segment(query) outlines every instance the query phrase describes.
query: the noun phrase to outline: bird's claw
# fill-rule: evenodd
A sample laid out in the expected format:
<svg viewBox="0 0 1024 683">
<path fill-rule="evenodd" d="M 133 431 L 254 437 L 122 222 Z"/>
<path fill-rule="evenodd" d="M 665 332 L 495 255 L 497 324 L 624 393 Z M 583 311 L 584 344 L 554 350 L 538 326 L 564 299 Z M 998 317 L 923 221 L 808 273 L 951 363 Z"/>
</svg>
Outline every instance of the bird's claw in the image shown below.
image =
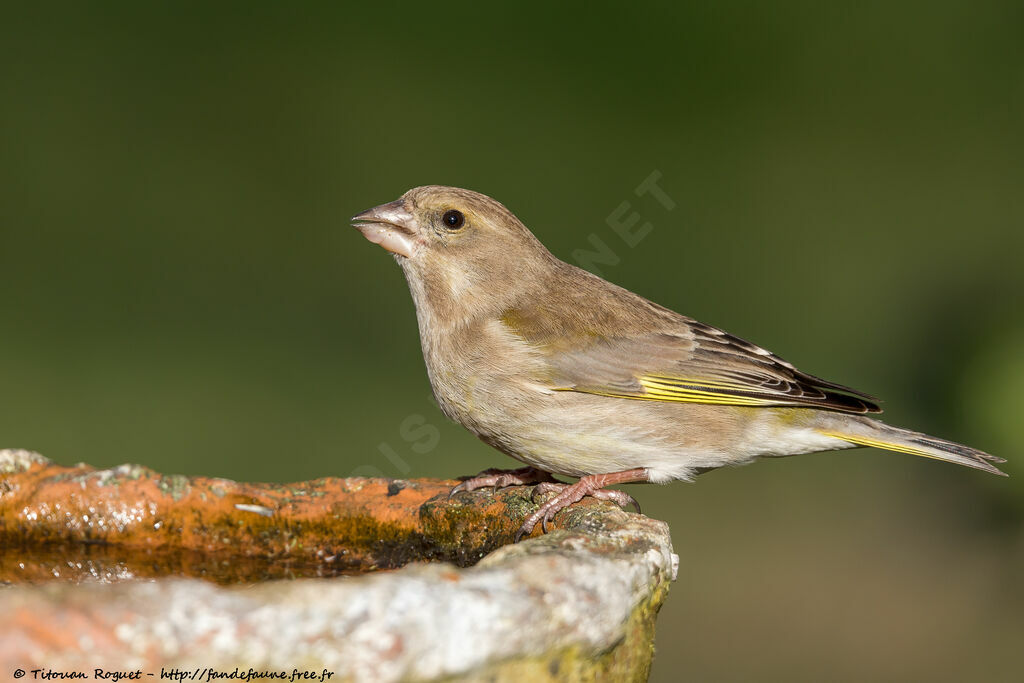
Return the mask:
<svg viewBox="0 0 1024 683">
<path fill-rule="evenodd" d="M 471 491 L 483 488 L 490 487 L 493 491 L 510 486 L 530 484 L 540 482 L 557 482 L 550 473 L 531 467 L 524 467 L 512 470 L 504 470 L 493 468 L 485 470 L 474 476 L 463 481 L 451 489 L 448 495 L 449 500 L 457 493 L 465 491 Z"/>
<path fill-rule="evenodd" d="M 530 536 L 539 521 L 544 534 L 548 533 L 548 523 L 553 521 L 556 514 L 587 496 L 616 503 L 621 507 L 633 506 L 639 514 L 640 506 L 634 497 L 623 491 L 612 489 L 595 488 L 594 484 L 585 478 L 572 485 L 552 482 L 543 482 L 534 487 L 533 498 L 551 492 L 559 492 L 555 496 L 541 504 L 537 510 L 528 516 L 514 536 L 514 542 L 518 543 L 524 536 Z"/>
<path fill-rule="evenodd" d="M 623 508 L 632 506 L 638 514 L 642 514 L 640 505 L 634 497 L 624 491 L 612 489 L 603 489 L 590 494 L 594 497 L 603 500 L 607 500 L 615 503 Z"/>
<path fill-rule="evenodd" d="M 590 496 L 597 499 L 613 502 L 622 507 L 632 506 L 638 514 L 643 514 L 639 502 L 632 496 L 624 491 L 613 489 L 596 489 L 583 495 Z M 539 496 L 544 494 L 563 490 L 566 484 L 545 482 L 535 486 L 532 497 L 535 502 Z"/>
</svg>

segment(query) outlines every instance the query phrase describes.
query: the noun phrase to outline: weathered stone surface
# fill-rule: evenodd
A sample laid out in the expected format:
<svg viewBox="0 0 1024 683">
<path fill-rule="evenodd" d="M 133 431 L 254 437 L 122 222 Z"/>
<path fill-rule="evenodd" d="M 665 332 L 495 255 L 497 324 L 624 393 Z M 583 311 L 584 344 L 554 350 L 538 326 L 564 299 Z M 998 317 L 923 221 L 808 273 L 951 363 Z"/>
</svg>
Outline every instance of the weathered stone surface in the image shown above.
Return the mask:
<svg viewBox="0 0 1024 683">
<path fill-rule="evenodd" d="M 677 568 L 665 524 L 589 500 L 558 514 L 553 532 L 509 546 L 513 532 L 533 508 L 528 489 L 460 494 L 448 502 L 446 493 L 454 482 L 332 479 L 282 486 L 163 476 L 134 465 L 99 471 L 87 467 L 61 468 L 32 453 L 0 450 L 0 577 L 11 585 L 0 590 L 0 671 L 46 667 L 53 670 L 136 669 L 160 675 L 160 668 L 274 671 L 329 669 L 342 679 L 376 681 L 450 679 L 487 680 L 644 680 L 650 663 L 655 617 Z M 275 581 L 265 579 L 331 575 L 391 568 L 363 576 Z"/>
</svg>

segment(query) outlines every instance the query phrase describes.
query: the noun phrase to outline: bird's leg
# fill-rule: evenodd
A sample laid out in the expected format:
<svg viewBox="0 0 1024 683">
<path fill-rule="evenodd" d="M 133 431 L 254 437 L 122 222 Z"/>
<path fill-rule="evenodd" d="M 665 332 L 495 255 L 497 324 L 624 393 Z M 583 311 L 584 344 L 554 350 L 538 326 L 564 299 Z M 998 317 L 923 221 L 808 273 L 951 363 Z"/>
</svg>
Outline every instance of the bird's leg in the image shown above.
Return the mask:
<svg viewBox="0 0 1024 683">
<path fill-rule="evenodd" d="M 604 474 L 588 475 L 581 478 L 574 484 L 541 483 L 536 487 L 535 494 L 556 490 L 560 492 L 544 503 L 526 519 L 516 534 L 514 540 L 516 542 L 533 531 L 539 521 L 542 525 L 542 529 L 546 532 L 548 523 L 556 513 L 588 496 L 604 500 L 609 500 L 623 506 L 630 504 L 634 505 L 639 513 L 639 505 L 632 496 L 621 491 L 604 489 L 605 486 L 625 483 L 649 481 L 647 468 L 635 468 L 628 470 Z"/>
<path fill-rule="evenodd" d="M 493 468 L 484 471 L 473 477 L 469 478 L 452 488 L 449 494 L 449 499 L 456 493 L 464 491 L 472 491 L 479 488 L 490 487 L 496 489 L 509 486 L 530 484 L 539 482 L 558 483 L 551 474 L 533 467 L 529 466 L 512 470 L 504 470 Z"/>
</svg>

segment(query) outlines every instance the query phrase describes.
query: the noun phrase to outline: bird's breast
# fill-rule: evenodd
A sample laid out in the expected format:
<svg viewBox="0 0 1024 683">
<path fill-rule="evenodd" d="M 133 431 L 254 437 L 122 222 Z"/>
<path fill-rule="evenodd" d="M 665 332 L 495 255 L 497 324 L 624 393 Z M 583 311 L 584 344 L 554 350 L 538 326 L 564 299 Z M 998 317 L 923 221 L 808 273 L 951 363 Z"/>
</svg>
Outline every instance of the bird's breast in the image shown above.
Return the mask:
<svg viewBox="0 0 1024 683">
<path fill-rule="evenodd" d="M 454 327 L 428 336 L 421 333 L 424 358 L 432 388 L 440 408 L 447 416 L 479 435 L 486 436 L 507 429 L 509 420 L 536 407 L 536 402 L 554 393 L 543 381 L 546 367 L 541 356 L 525 342 L 511 333 L 498 321 L 483 321 L 477 324 Z"/>
</svg>

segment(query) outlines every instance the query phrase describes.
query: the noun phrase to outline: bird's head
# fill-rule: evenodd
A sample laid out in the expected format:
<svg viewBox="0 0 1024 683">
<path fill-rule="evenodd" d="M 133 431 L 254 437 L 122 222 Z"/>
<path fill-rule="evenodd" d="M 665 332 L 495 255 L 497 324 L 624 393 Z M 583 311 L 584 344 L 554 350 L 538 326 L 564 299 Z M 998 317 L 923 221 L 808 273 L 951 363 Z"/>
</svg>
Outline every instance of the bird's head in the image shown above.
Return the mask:
<svg viewBox="0 0 1024 683">
<path fill-rule="evenodd" d="M 553 257 L 524 225 L 502 204 L 480 193 L 447 186 L 422 186 L 410 190 L 395 201 L 375 207 L 352 217 L 352 224 L 369 240 L 392 252 L 405 273 L 418 308 L 425 305 L 438 312 L 445 310 L 466 316 L 475 312 L 491 311 L 552 262 Z"/>
</svg>

